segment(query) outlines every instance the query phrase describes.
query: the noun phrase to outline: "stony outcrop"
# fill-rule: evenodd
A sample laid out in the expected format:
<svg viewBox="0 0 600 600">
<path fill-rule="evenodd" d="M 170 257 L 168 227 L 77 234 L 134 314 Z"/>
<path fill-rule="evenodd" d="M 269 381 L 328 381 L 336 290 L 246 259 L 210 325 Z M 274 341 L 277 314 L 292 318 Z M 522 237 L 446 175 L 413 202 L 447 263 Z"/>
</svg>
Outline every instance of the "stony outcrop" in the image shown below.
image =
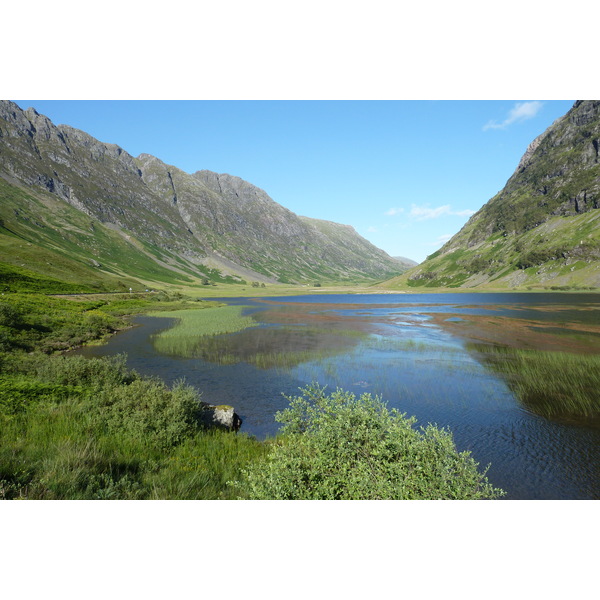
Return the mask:
<svg viewBox="0 0 600 600">
<path fill-rule="evenodd" d="M 431 287 L 521 287 L 526 286 L 541 287 L 600 286 L 600 219 L 597 211 L 600 206 L 600 101 L 576 101 L 570 111 L 556 121 L 530 144 L 504 188 L 478 211 L 453 238 L 425 261 L 393 282 L 390 286 Z"/>
<path fill-rule="evenodd" d="M 135 158 L 118 146 L 101 142 L 84 132 L 65 125 L 57 125 L 31 108 L 24 111 L 11 101 L 0 101 L 0 178 L 33 190 L 42 190 L 66 202 L 79 211 L 139 242 L 162 265 L 168 265 L 181 259 L 201 275 L 206 273 L 207 261 L 221 266 L 230 274 L 244 273 L 259 281 L 302 283 L 318 280 L 339 281 L 381 280 L 402 271 L 402 267 L 384 252 L 359 236 L 352 228 L 324 226 L 313 220 L 302 218 L 278 204 L 264 191 L 238 177 L 203 170 L 190 174 L 145 153 Z"/>
</svg>

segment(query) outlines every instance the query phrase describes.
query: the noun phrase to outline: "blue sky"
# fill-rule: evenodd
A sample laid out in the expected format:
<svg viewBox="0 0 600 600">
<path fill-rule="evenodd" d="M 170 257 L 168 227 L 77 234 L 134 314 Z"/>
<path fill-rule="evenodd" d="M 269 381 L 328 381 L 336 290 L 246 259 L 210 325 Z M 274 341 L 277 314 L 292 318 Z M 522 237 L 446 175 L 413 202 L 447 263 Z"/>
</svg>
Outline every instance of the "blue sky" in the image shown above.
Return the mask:
<svg viewBox="0 0 600 600">
<path fill-rule="evenodd" d="M 23 109 L 32 106 L 57 124 L 64 123 L 83 130 L 104 142 L 117 144 L 134 156 L 146 152 L 189 173 L 204 169 L 238 176 L 265 190 L 275 201 L 298 214 L 352 225 L 361 235 L 393 256 L 403 256 L 421 261 L 464 225 L 470 216 L 504 186 L 530 142 L 573 105 L 573 101 L 209 101 L 16 101 Z"/>
</svg>

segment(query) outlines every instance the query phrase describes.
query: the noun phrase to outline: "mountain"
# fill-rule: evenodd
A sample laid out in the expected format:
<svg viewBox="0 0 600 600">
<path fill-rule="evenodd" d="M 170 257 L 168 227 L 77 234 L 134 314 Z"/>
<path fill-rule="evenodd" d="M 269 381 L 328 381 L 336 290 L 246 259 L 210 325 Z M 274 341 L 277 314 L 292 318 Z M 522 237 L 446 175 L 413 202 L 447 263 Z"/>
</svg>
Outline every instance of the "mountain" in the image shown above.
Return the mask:
<svg viewBox="0 0 600 600">
<path fill-rule="evenodd" d="M 399 262 L 403 267 L 403 268 L 408 269 L 415 266 L 419 264 L 418 262 L 408 258 L 404 257 L 393 257 L 394 259 L 395 260 Z"/>
<path fill-rule="evenodd" d="M 395 260 L 357 234 L 352 227 L 298 216 L 272 200 L 263 190 L 237 177 L 203 170 L 189 174 L 146 153 L 135 158 L 117 145 L 103 143 L 84 132 L 65 125 L 56 125 L 32 108 L 24 111 L 11 101 L 0 101 L 0 248 L 5 266 L 68 281 L 83 281 L 95 287 L 112 287 L 116 279 L 126 288 L 132 281 L 147 282 L 191 283 L 203 280 L 238 282 L 244 280 L 287 283 L 338 282 L 374 283 L 402 272 Z"/>
<path fill-rule="evenodd" d="M 463 228 L 440 249 L 407 273 L 381 285 L 393 289 L 399 287 L 480 287 L 512 289 L 522 287 L 539 288 L 600 287 L 600 169 L 600 101 L 577 101 L 566 115 L 556 121 L 530 144 L 504 188 L 469 219 Z"/>
</svg>

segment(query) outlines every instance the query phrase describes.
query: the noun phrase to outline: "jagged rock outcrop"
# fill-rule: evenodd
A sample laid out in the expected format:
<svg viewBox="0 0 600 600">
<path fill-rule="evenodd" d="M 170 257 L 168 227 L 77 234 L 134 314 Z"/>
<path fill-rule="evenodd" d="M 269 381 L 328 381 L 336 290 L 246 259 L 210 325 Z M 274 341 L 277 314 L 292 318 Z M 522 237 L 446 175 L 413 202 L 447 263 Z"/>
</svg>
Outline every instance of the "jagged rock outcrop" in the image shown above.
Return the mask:
<svg viewBox="0 0 600 600">
<path fill-rule="evenodd" d="M 232 274 L 241 273 L 260 281 L 304 282 L 322 279 L 332 281 L 371 281 L 385 278 L 402 271 L 397 262 L 361 237 L 351 227 L 320 225 L 317 221 L 300 217 L 276 203 L 261 189 L 237 177 L 205 171 L 189 174 L 148 154 L 133 157 L 117 145 L 100 142 L 86 133 L 65 125 L 57 125 L 31 108 L 24 111 L 10 101 L 0 101 L 0 176 L 10 183 L 34 190 L 42 190 L 63 200 L 79 211 L 122 234 L 165 268 L 198 270 L 200 276 L 215 268 Z"/>
<path fill-rule="evenodd" d="M 600 101 L 576 101 L 568 113 L 557 120 L 530 144 L 515 171 L 501 191 L 472 216 L 462 229 L 439 250 L 391 284 L 415 287 L 477 287 L 482 285 L 494 287 L 531 287 L 600 286 L 600 212 L 596 212 L 600 205 Z"/>
</svg>

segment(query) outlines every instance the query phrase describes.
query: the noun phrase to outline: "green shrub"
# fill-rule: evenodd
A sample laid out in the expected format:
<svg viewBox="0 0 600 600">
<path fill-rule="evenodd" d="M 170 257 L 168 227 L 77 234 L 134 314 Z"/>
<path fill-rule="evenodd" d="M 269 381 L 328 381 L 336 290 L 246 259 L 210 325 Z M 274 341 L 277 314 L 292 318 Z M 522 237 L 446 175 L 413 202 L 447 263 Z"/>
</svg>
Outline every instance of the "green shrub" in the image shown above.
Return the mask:
<svg viewBox="0 0 600 600">
<path fill-rule="evenodd" d="M 173 447 L 198 430 L 198 414 L 201 409 L 198 394 L 192 387 L 179 382 L 170 389 L 159 379 L 136 379 L 129 385 L 104 388 L 93 400 L 96 421 L 105 426 L 110 433 L 123 433 L 132 438 L 140 440 L 152 445 L 164 448 Z"/>
<path fill-rule="evenodd" d="M 450 432 L 431 425 L 418 430 L 413 428 L 416 418 L 408 418 L 394 409 L 389 410 L 379 398 L 366 393 L 357 398 L 354 394 L 339 390 L 326 397 L 323 387 L 313 386 L 304 389 L 301 396 L 290 399 L 290 407 L 275 416 L 283 425 L 278 444 L 274 444 L 267 460 L 252 464 L 244 473 L 244 479 L 235 483 L 249 498 L 257 499 L 474 499 L 499 497 L 505 492 L 490 485 L 468 452 L 459 453 L 456 449 Z"/>
<path fill-rule="evenodd" d="M 116 356 L 89 359 L 82 356 L 67 356 L 45 357 L 45 360 L 38 360 L 35 364 L 35 373 L 41 380 L 60 385 L 80 385 L 95 388 L 128 384 L 139 378 L 135 371 L 129 371 L 126 366 L 127 357 L 124 353 Z"/>
<path fill-rule="evenodd" d="M 0 302 L 0 326 L 4 326 L 14 328 L 20 328 L 23 324 L 23 311 L 19 309 L 19 308 L 5 302 Z"/>
</svg>

